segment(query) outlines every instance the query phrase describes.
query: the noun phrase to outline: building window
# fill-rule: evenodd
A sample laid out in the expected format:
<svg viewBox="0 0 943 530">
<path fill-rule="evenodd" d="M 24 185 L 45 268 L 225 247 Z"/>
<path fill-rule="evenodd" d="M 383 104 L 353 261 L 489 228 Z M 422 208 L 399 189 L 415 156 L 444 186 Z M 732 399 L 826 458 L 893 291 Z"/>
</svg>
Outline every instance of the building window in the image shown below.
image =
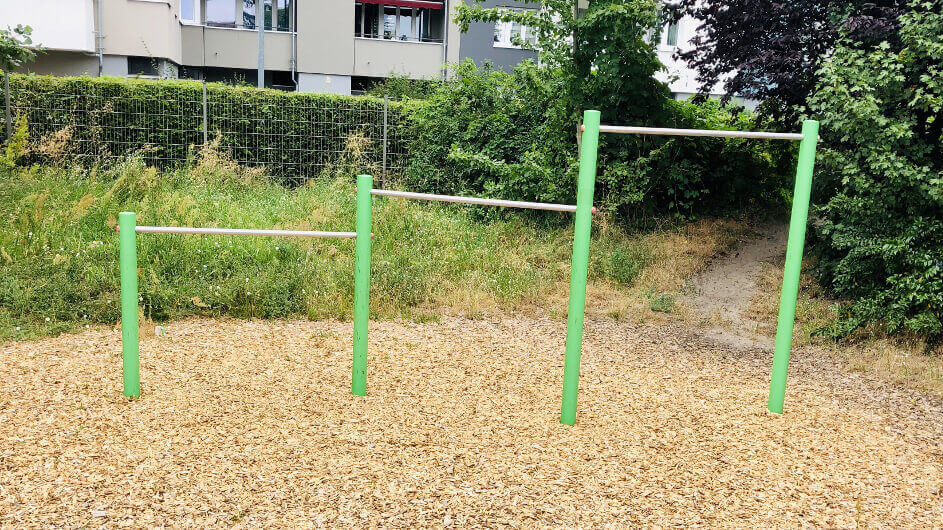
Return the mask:
<svg viewBox="0 0 943 530">
<path fill-rule="evenodd" d="M 677 4 L 671 3 L 667 3 L 663 6 L 662 17 L 663 23 L 660 45 L 670 47 L 676 47 L 678 44 L 678 38 L 680 18 L 679 8 Z"/>
<path fill-rule="evenodd" d="M 515 48 L 519 49 L 523 48 L 522 44 L 529 48 L 535 47 L 537 42 L 536 30 L 527 26 L 522 25 L 518 22 L 504 21 L 495 22 L 493 43 L 493 47 L 500 48 Z"/>
<path fill-rule="evenodd" d="M 228 0 L 203 0 L 205 7 L 203 11 L 205 14 L 205 22 L 206 26 L 226 27 L 232 28 L 236 27 L 235 6 L 235 2 Z"/>
<path fill-rule="evenodd" d="M 181 0 L 180 9 L 181 22 L 188 23 L 203 24 L 214 27 L 238 28 L 251 30 L 257 29 L 256 20 L 256 0 Z M 264 8 L 264 24 L 266 30 L 288 32 L 294 31 L 295 20 L 294 9 L 295 0 L 262 0 Z"/>
<path fill-rule="evenodd" d="M 134 56 L 130 56 L 127 58 L 128 64 L 128 75 L 132 76 L 148 78 L 157 78 L 159 75 L 157 64 L 157 59 L 148 57 Z"/>
<path fill-rule="evenodd" d="M 181 15 L 180 17 L 183 22 L 188 23 L 194 23 L 198 24 L 201 23 L 200 9 L 201 5 L 200 0 L 181 0 Z"/>
<path fill-rule="evenodd" d="M 370 0 L 355 3 L 355 37 L 418 42 L 443 42 L 443 10 L 441 2 L 422 0 L 397 0 L 395 5 L 389 5 L 377 0 Z"/>
<path fill-rule="evenodd" d="M 679 21 L 672 21 L 667 23 L 663 31 L 662 43 L 667 46 L 676 47 L 678 42 L 678 37 Z"/>
</svg>

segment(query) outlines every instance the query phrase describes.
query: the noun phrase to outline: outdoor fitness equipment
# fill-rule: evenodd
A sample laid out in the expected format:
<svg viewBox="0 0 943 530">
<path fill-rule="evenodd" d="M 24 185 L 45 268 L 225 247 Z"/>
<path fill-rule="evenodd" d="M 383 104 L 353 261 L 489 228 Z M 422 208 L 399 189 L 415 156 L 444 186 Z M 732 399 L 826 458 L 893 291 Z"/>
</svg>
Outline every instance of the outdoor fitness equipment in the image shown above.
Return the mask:
<svg viewBox="0 0 943 530">
<path fill-rule="evenodd" d="M 581 180 L 585 165 L 592 164 L 591 172 L 595 174 L 596 153 L 599 133 L 692 136 L 800 141 L 792 208 L 787 244 L 783 284 L 781 294 L 768 403 L 768 408 L 771 412 L 782 414 L 787 374 L 795 317 L 802 258 L 810 199 L 812 179 L 818 135 L 819 123 L 813 120 L 804 120 L 801 133 L 781 133 L 658 128 L 599 125 L 599 111 L 585 111 L 582 128 L 583 142 L 580 164 Z M 579 365 L 579 348 L 571 355 L 570 344 L 568 340 L 564 382 L 564 400 L 562 421 L 570 424 L 575 418 L 575 407 Z"/>
<path fill-rule="evenodd" d="M 372 220 L 372 196 L 379 196 L 467 204 L 576 213 L 576 217 L 571 278 L 567 349 L 569 353 L 571 339 L 578 353 L 581 342 L 589 248 L 590 218 L 595 209 L 591 206 L 592 201 L 595 164 L 593 159 L 593 169 L 584 168 L 581 164 L 576 205 L 557 204 L 444 195 L 377 189 L 372 189 L 372 175 L 361 175 L 357 176 L 357 212 L 356 225 L 357 233 L 355 274 L 353 356 L 352 369 L 352 394 L 366 396 L 367 341 L 371 248 L 371 239 L 360 235 L 370 233 Z"/>
<path fill-rule="evenodd" d="M 271 230 L 228 228 L 208 228 L 161 226 L 136 226 L 136 214 L 132 212 L 120 212 L 117 229 L 119 233 L 119 260 L 120 276 L 123 383 L 124 395 L 130 397 L 140 396 L 139 344 L 138 321 L 137 251 L 136 233 L 267 236 L 321 238 L 356 238 L 358 233 L 352 232 Z"/>
<path fill-rule="evenodd" d="M 600 125 L 600 111 L 584 111 L 576 205 L 549 204 L 372 189 L 372 176 L 360 174 L 357 181 L 357 252 L 355 278 L 352 393 L 363 396 L 366 392 L 368 306 L 370 263 L 370 238 L 363 236 L 371 230 L 372 195 L 471 204 L 575 212 L 574 237 L 571 270 L 560 421 L 571 426 L 575 423 L 584 317 L 591 222 L 599 133 L 700 136 L 801 141 L 786 257 L 786 261 L 768 408 L 773 412 L 782 413 L 786 375 L 794 321 L 800 268 L 805 234 L 818 125 L 816 121 L 805 121 L 801 134 L 786 133 L 631 127 Z"/>
<path fill-rule="evenodd" d="M 785 133 L 633 127 L 600 125 L 600 111 L 586 110 L 583 118 L 576 205 L 553 204 L 373 189 L 371 175 L 357 176 L 356 205 L 356 232 L 338 232 L 137 226 L 133 211 L 119 214 L 124 392 L 126 396 L 139 396 L 138 310 L 136 233 L 165 233 L 355 238 L 355 268 L 353 322 L 352 394 L 366 396 L 367 349 L 371 252 L 372 196 L 379 196 L 469 204 L 569 212 L 575 215 L 560 421 L 571 426 L 575 423 L 584 317 L 591 222 L 599 133 L 694 136 L 801 141 L 800 145 L 781 296 L 768 406 L 770 411 L 782 414 L 786 379 L 794 322 L 819 122 L 809 120 L 803 123 L 802 133 Z"/>
</svg>

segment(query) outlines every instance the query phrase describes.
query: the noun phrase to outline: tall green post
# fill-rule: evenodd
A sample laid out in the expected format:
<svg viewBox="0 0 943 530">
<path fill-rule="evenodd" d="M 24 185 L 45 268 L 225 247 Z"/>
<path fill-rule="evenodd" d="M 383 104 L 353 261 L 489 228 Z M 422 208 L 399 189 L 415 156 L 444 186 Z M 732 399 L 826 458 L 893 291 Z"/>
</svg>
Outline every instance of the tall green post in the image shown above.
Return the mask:
<svg viewBox="0 0 943 530">
<path fill-rule="evenodd" d="M 572 255 L 566 340 L 561 413 L 561 424 L 575 425 L 579 378 L 589 254 L 592 208 L 596 171 L 600 116 L 600 111 L 588 110 L 584 112 L 577 196 L 577 205 L 575 214 L 573 251 Z"/>
<path fill-rule="evenodd" d="M 136 216 L 134 212 L 119 212 L 119 257 L 121 300 L 122 358 L 123 370 L 123 381 L 124 395 L 130 397 L 140 396 L 139 353 L 138 309 L 137 260 L 136 233 Z"/>
<path fill-rule="evenodd" d="M 354 293 L 353 329 L 352 394 L 360 396 L 366 396 L 367 345 L 368 335 L 371 252 L 372 198 L 372 175 L 357 175 L 356 208 L 356 243 Z"/>
<path fill-rule="evenodd" d="M 788 365 L 793 334 L 802 260 L 810 201 L 812 180 L 819 125 L 818 121 L 808 120 L 803 123 L 796 178 L 786 253 L 784 274 L 781 295 L 768 405 L 768 410 L 779 414 L 783 412 Z"/>
</svg>

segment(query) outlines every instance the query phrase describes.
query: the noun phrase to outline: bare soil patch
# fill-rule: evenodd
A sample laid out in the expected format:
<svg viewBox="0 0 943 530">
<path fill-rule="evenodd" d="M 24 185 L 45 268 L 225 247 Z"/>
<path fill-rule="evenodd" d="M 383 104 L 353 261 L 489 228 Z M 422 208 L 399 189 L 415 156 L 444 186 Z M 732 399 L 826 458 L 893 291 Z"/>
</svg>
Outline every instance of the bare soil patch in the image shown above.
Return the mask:
<svg viewBox="0 0 943 530">
<path fill-rule="evenodd" d="M 558 424 L 565 323 L 527 316 L 475 320 L 447 317 L 436 323 L 379 322 L 371 325 L 368 397 L 360 399 L 349 394 L 351 331 L 349 323 L 296 321 L 281 322 L 193 319 L 171 323 L 164 338 L 147 333 L 142 342 L 142 399 L 130 402 L 121 395 L 119 333 L 109 327 L 40 341 L 0 344 L 0 525 L 9 526 L 301 526 L 573 526 L 622 525 L 767 527 L 828 526 L 940 527 L 943 516 L 943 404 L 842 370 L 829 361 L 797 350 L 792 361 L 786 415 L 770 415 L 765 409 L 770 354 L 762 349 L 736 349 L 679 327 L 596 320 L 587 322 L 577 426 Z"/>
<path fill-rule="evenodd" d="M 693 312 L 694 316 L 704 325 L 707 336 L 735 347 L 755 347 L 772 348 L 775 326 L 752 318 L 749 311 L 751 302 L 757 293 L 757 282 L 765 264 L 777 261 L 784 255 L 788 228 L 784 223 L 768 222 L 756 227 L 755 233 L 744 236 L 738 245 L 714 259 L 704 271 L 691 280 L 687 288 L 687 294 L 681 299 Z"/>
</svg>

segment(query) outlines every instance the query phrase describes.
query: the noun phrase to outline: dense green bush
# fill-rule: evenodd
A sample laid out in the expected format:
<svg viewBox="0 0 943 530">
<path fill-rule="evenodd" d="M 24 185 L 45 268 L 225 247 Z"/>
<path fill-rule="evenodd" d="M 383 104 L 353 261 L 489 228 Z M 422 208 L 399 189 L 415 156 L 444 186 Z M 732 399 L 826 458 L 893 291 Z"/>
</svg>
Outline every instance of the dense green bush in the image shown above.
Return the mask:
<svg viewBox="0 0 943 530">
<path fill-rule="evenodd" d="M 35 143 L 50 142 L 57 133 L 73 155 L 92 160 L 104 157 L 119 157 L 148 148 L 143 154 L 147 162 L 169 166 L 186 160 L 191 146 L 203 144 L 203 88 L 200 82 L 192 81 L 14 75 L 10 77 L 13 112 L 27 117 L 31 137 Z M 344 153 L 351 135 L 366 139 L 367 158 L 379 167 L 382 154 L 383 100 L 375 98 L 287 92 L 211 83 L 207 85 L 207 128 L 210 138 L 217 137 L 235 160 L 250 165 L 264 165 L 272 174 L 294 180 L 315 177 Z M 401 126 L 402 104 L 390 101 L 388 153 L 388 167 L 397 168 L 403 166 L 404 140 Z"/>
<path fill-rule="evenodd" d="M 444 81 L 431 79 L 415 79 L 399 74 L 393 74 L 386 78 L 383 78 L 375 83 L 366 90 L 365 94 L 372 97 L 381 98 L 387 97 L 391 100 L 420 99 L 425 99 L 432 95 Z"/>
<path fill-rule="evenodd" d="M 511 199 L 568 202 L 574 201 L 577 166 L 576 121 L 570 119 L 566 101 L 562 99 L 564 74 L 525 62 L 508 74 L 465 62 L 458 67 L 455 81 L 442 87 L 412 113 L 411 155 L 406 178 L 407 188 L 449 193 L 470 193 Z M 795 147 L 752 140 L 681 137 L 651 137 L 604 135 L 600 143 L 596 203 L 624 219 L 646 214 L 715 212 L 753 205 L 781 204 L 795 164 Z M 633 125 L 720 129 L 750 129 L 758 126 L 749 112 L 736 114 L 713 101 L 696 103 L 664 100 L 660 120 L 622 123 L 603 110 L 603 122 Z"/>
<path fill-rule="evenodd" d="M 910 331 L 938 338 L 943 334 L 943 113 L 943 3 L 937 1 L 911 3 L 911 12 L 901 18 L 900 49 L 885 43 L 867 51 L 853 42 L 843 42 L 820 71 L 821 82 L 809 105 L 811 114 L 820 118 L 823 144 L 818 160 L 817 195 L 828 202 L 816 211 L 821 221 L 815 231 L 815 249 L 819 257 L 817 270 L 823 282 L 842 298 L 853 300 L 843 311 L 844 318 L 831 331 L 840 336 L 870 322 L 882 322 L 890 332 Z"/>
</svg>

